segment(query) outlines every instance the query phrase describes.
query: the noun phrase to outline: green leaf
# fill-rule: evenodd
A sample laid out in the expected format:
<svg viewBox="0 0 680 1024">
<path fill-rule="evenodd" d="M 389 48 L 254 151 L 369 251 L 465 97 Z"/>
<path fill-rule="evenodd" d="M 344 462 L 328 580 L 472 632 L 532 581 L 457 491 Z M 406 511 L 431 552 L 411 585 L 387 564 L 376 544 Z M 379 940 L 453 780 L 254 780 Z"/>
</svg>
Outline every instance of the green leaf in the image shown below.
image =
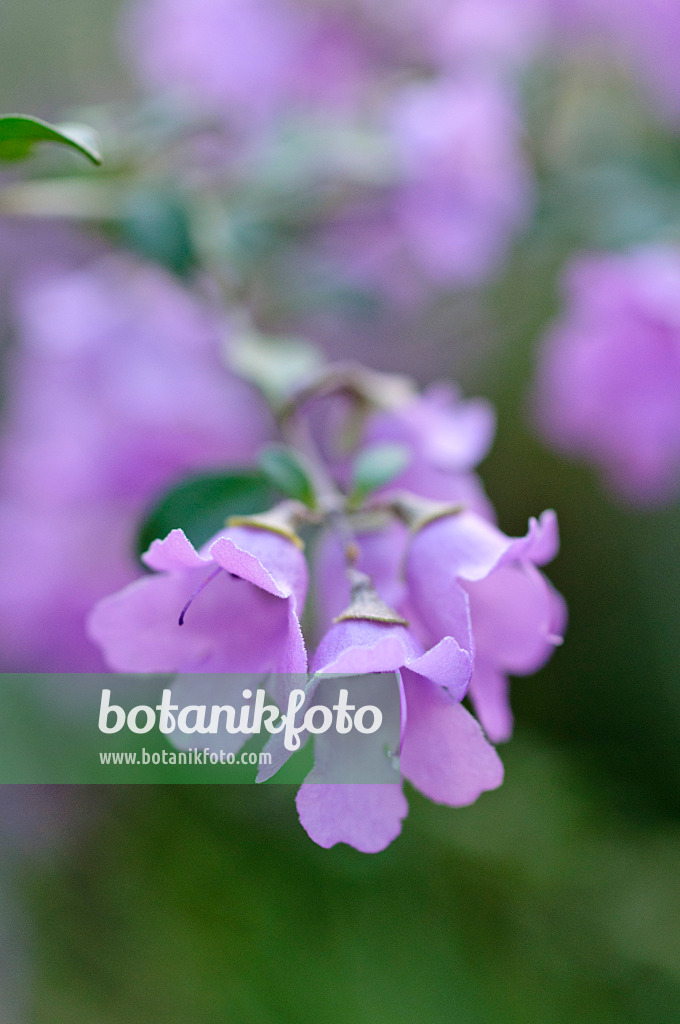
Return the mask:
<svg viewBox="0 0 680 1024">
<path fill-rule="evenodd" d="M 314 486 L 310 478 L 309 470 L 299 455 L 292 449 L 282 445 L 272 445 L 262 451 L 258 460 L 259 467 L 274 486 L 284 493 L 287 497 L 296 499 L 312 509 L 318 505 Z"/>
<path fill-rule="evenodd" d="M 102 160 L 99 140 L 96 132 L 90 127 L 80 124 L 70 124 L 52 125 L 36 118 L 25 115 L 12 114 L 0 117 L 0 159 L 9 160 L 21 160 L 29 156 L 35 143 L 40 142 L 54 142 L 75 149 L 96 165 L 101 164 Z"/>
<path fill-rule="evenodd" d="M 323 364 L 323 359 L 317 348 L 302 339 L 285 337 L 264 337 L 251 330 L 245 329 L 235 333 L 229 340 L 225 348 L 226 361 L 232 370 L 258 387 L 275 407 L 285 404 L 295 390 L 307 381 L 312 374 Z"/>
<path fill-rule="evenodd" d="M 182 528 L 194 545 L 201 545 L 224 526 L 226 518 L 233 515 L 251 515 L 265 511 L 275 503 L 278 496 L 262 472 L 236 469 L 226 474 L 196 476 L 186 480 L 166 493 L 145 517 L 140 528 L 137 541 L 137 554 L 141 555 L 149 546 L 154 539 L 164 537 L 174 528 Z"/>
<path fill-rule="evenodd" d="M 181 277 L 187 277 L 196 266 L 197 256 L 193 244 L 185 204 L 181 195 L 168 189 L 151 189 L 144 187 L 131 191 L 126 198 L 121 218 L 117 226 L 122 245 L 147 259 L 160 264 Z"/>
<path fill-rule="evenodd" d="M 408 448 L 398 443 L 386 442 L 369 446 L 359 453 L 354 463 L 352 477 L 352 488 L 350 498 L 350 504 L 355 507 L 359 506 L 367 495 L 390 482 L 402 473 L 411 460 L 411 454 Z"/>
</svg>

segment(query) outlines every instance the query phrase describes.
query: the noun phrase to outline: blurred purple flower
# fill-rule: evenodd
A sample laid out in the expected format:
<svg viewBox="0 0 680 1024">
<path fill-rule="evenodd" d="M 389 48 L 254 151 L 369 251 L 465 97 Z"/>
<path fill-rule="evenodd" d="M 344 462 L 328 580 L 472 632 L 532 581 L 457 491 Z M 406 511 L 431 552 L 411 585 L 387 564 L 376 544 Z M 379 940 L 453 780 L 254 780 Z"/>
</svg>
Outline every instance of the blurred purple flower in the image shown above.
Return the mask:
<svg viewBox="0 0 680 1024">
<path fill-rule="evenodd" d="M 452 806 L 463 806 L 474 802 L 483 791 L 498 787 L 503 779 L 502 763 L 473 718 L 459 703 L 465 693 L 471 670 L 470 656 L 449 636 L 426 652 L 405 626 L 365 620 L 337 622 L 324 637 L 311 663 L 317 683 L 322 675 L 366 675 L 378 672 L 397 672 L 402 696 L 402 725 L 401 774 L 434 801 Z M 401 832 L 401 822 L 407 813 L 407 803 L 397 783 L 333 783 L 338 766 L 334 761 L 347 755 L 329 733 L 322 757 L 316 756 L 314 768 L 300 788 L 296 800 L 301 823 L 315 843 L 327 848 L 341 841 L 370 854 L 384 849 Z"/>
<path fill-rule="evenodd" d="M 174 477 L 188 471 L 249 459 L 266 436 L 267 414 L 252 390 L 224 370 L 219 357 L 220 323 L 214 316 L 162 271 L 130 260 L 112 257 L 83 270 L 26 284 L 19 293 L 17 317 L 21 348 L 11 372 L 13 388 L 5 448 L 0 457 L 3 482 L 10 492 L 57 500 L 111 497 L 145 499 Z"/>
<path fill-rule="evenodd" d="M 660 246 L 636 250 L 624 255 L 602 255 L 579 258 L 568 268 L 563 281 L 567 307 L 544 341 L 538 374 L 538 420 L 544 436 L 562 452 L 594 461 L 604 472 L 611 486 L 632 502 L 649 503 L 668 501 L 680 485 L 680 249 Z"/>
<path fill-rule="evenodd" d="M 422 626 L 429 644 L 445 636 L 455 637 L 462 648 L 474 655 L 474 670 L 470 684 L 470 695 L 483 727 L 494 743 L 508 739 L 513 728 L 509 704 L 507 674 L 532 674 L 548 660 L 555 645 L 560 643 L 567 615 L 562 598 L 535 567 L 553 559 L 559 546 L 555 513 L 545 511 L 539 520 L 532 519 L 525 538 L 509 538 L 492 524 L 470 511 L 435 519 L 416 532 L 407 550 L 406 571 L 410 607 Z"/>
<path fill-rule="evenodd" d="M 161 271 L 131 261 L 109 258 L 91 267 L 24 286 L 20 294 L 18 324 L 19 344 L 9 361 L 10 390 L 0 451 L 0 507 L 2 576 L 0 582 L 0 614 L 6 626 L 0 646 L 0 662 L 5 670 L 95 671 L 104 667 L 99 653 L 85 635 L 85 616 L 94 601 L 135 578 L 134 539 L 138 519 L 156 493 L 186 472 L 249 459 L 267 434 L 270 421 L 254 393 L 222 368 L 219 357 L 219 325 L 209 312 Z"/>
<path fill-rule="evenodd" d="M 444 66 L 485 68 L 495 71 L 506 68 L 513 69 L 526 63 L 544 46 L 550 30 L 550 0 L 451 0 L 421 0 L 420 9 L 432 55 Z"/>
<path fill-rule="evenodd" d="M 491 405 L 483 399 L 464 400 L 457 389 L 446 383 L 432 385 L 421 395 L 416 395 L 391 409 L 376 413 L 367 423 L 364 438 L 366 444 L 390 441 L 402 444 L 411 452 L 411 460 L 404 470 L 386 489 L 403 488 L 427 498 L 461 503 L 493 519 L 493 512 L 479 479 L 472 471 L 490 450 L 495 431 L 495 414 Z"/>
<path fill-rule="evenodd" d="M 95 600 L 133 579 L 135 570 L 133 557 L 134 513 L 123 507 L 116 508 L 103 504 L 76 504 L 40 503 L 4 496 L 0 501 L 0 558 L 3 566 L 0 581 L 0 616 L 4 625 L 0 642 L 0 667 L 5 671 L 95 672 L 106 668 L 101 655 L 85 635 L 85 619 Z"/>
<path fill-rule="evenodd" d="M 531 208 L 532 176 L 521 146 L 522 124 L 508 91 L 489 78 L 467 77 L 407 86 L 395 96 L 390 121 L 401 183 L 394 197 L 395 227 L 414 262 L 426 277 L 439 284 L 475 284 L 497 271 L 513 234 L 526 223 Z"/>
<path fill-rule="evenodd" d="M 680 67 L 677 57 L 680 40 L 680 5 L 674 0 L 575 0 L 570 4 L 562 4 L 557 0 L 552 0 L 556 31 L 562 39 L 568 31 L 572 44 L 576 39 L 598 45 L 605 59 L 622 61 L 635 72 L 662 114 L 677 123 L 680 118 Z"/>
<path fill-rule="evenodd" d="M 151 87 L 179 90 L 243 128 L 256 126 L 283 112 L 329 107 L 342 107 L 353 102 L 366 72 L 365 59 L 351 23 L 331 8 L 285 0 L 144 0 L 132 9 L 127 30 L 128 44 L 145 80 Z"/>
<path fill-rule="evenodd" d="M 388 297 L 391 302 L 406 308 L 422 304 L 432 286 L 443 288 L 479 285 L 499 270 L 514 234 L 527 223 L 532 207 L 533 181 L 529 163 L 522 149 L 522 121 L 509 88 L 488 75 L 468 74 L 406 85 L 391 93 L 382 121 L 391 149 L 392 180 L 361 202 L 347 204 L 322 232 L 320 258 L 336 275 L 365 290 L 367 285 Z"/>
<path fill-rule="evenodd" d="M 143 558 L 155 574 L 141 579 L 99 602 L 88 619 L 89 636 L 101 647 L 108 665 L 116 671 L 151 672 L 193 672 L 298 673 L 306 671 L 306 652 L 298 618 L 304 604 L 307 585 L 307 564 L 302 552 L 290 539 L 270 530 L 236 526 L 217 535 L 197 552 L 181 530 L 174 530 L 163 540 L 155 540 Z"/>
</svg>

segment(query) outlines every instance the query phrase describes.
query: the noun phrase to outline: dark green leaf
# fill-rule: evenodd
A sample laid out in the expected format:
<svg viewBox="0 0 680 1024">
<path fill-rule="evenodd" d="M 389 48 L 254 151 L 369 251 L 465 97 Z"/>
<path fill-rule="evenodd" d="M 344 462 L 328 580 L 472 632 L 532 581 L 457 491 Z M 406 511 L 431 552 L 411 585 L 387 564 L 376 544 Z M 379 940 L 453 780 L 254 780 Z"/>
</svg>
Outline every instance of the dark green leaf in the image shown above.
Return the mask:
<svg viewBox="0 0 680 1024">
<path fill-rule="evenodd" d="M 135 189 L 128 195 L 118 228 L 122 244 L 145 258 L 160 264 L 181 277 L 188 275 L 196 265 L 197 259 L 191 236 L 186 209 L 181 196 L 167 190 Z"/>
<path fill-rule="evenodd" d="M 165 537 L 173 528 L 182 528 L 194 545 L 201 545 L 224 526 L 226 518 L 233 515 L 249 515 L 265 511 L 275 503 L 277 495 L 264 475 L 256 470 L 244 470 L 236 469 L 227 474 L 197 476 L 186 480 L 165 494 L 144 519 L 138 535 L 137 548 L 138 556 L 147 550 L 153 539 Z"/>
<path fill-rule="evenodd" d="M 76 124 L 51 125 L 36 118 L 24 115 L 13 114 L 0 117 L 0 159 L 9 160 L 20 160 L 29 156 L 35 142 L 53 142 L 75 149 L 95 164 L 100 165 L 102 161 L 99 140 L 96 132 L 86 125 Z"/>
<path fill-rule="evenodd" d="M 284 446 L 278 445 L 272 445 L 262 451 L 258 461 L 260 468 L 271 483 L 288 497 L 293 498 L 313 509 L 317 505 L 315 490 L 308 469 L 295 451 Z"/>
<path fill-rule="evenodd" d="M 385 442 L 366 447 L 357 457 L 353 467 L 351 501 L 352 505 L 358 506 L 368 494 L 392 481 L 405 469 L 411 458 L 410 450 L 399 443 Z"/>
</svg>

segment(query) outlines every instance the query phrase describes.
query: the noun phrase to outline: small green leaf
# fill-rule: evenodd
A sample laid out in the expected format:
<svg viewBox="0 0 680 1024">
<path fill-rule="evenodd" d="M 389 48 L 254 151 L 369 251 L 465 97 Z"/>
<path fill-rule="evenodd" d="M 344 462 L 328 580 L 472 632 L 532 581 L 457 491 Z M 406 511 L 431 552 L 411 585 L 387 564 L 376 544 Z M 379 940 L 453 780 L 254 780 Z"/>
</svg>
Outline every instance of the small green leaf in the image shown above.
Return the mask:
<svg viewBox="0 0 680 1024">
<path fill-rule="evenodd" d="M 298 500 L 310 508 L 315 508 L 317 504 L 314 486 L 310 478 L 309 470 L 299 455 L 292 449 L 282 445 L 272 445 L 262 451 L 258 460 L 259 467 L 272 484 L 288 497 Z"/>
<path fill-rule="evenodd" d="M 174 528 L 182 528 L 194 545 L 201 545 L 224 526 L 227 518 L 233 515 L 251 515 L 265 511 L 275 503 L 278 497 L 265 476 L 256 470 L 236 469 L 227 474 L 196 476 L 186 480 L 166 493 L 144 518 L 138 534 L 137 547 L 138 556 L 146 551 L 154 539 L 164 537 Z"/>
<path fill-rule="evenodd" d="M 411 460 L 411 454 L 408 448 L 398 443 L 386 442 L 369 446 L 359 453 L 354 463 L 352 477 L 352 487 L 349 504 L 354 507 L 358 507 L 367 495 L 398 477 Z"/>
<path fill-rule="evenodd" d="M 227 363 L 232 370 L 259 388 L 274 407 L 283 405 L 298 387 L 305 383 L 309 378 L 323 363 L 322 355 L 313 345 L 301 339 L 284 337 L 264 337 L 251 330 L 245 329 L 234 333 L 225 346 L 225 356 Z"/>
<path fill-rule="evenodd" d="M 102 159 L 99 140 L 96 132 L 90 127 L 80 124 L 71 124 L 51 125 L 36 118 L 25 115 L 12 114 L 0 117 L 0 159 L 9 160 L 24 160 L 30 153 L 35 143 L 44 141 L 57 143 L 75 149 L 96 165 L 101 164 Z"/>
</svg>

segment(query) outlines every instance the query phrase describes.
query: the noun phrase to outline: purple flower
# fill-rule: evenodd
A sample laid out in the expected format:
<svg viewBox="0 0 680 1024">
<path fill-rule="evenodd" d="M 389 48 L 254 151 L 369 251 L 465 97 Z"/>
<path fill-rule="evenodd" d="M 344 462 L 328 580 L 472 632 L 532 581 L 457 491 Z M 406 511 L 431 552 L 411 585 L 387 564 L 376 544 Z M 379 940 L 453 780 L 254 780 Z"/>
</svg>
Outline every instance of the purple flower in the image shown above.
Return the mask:
<svg viewBox="0 0 680 1024">
<path fill-rule="evenodd" d="M 522 149 L 522 120 L 509 88 L 487 75 L 468 73 L 416 82 L 392 91 L 380 115 L 379 131 L 386 134 L 390 155 L 390 175 L 383 185 L 345 204 L 322 226 L 313 252 L 327 272 L 365 291 L 367 287 L 386 297 L 391 305 L 409 310 L 422 306 L 433 288 L 478 286 L 498 271 L 515 233 L 527 224 L 532 206 L 533 181 L 529 163 Z"/>
<path fill-rule="evenodd" d="M 566 309 L 544 341 L 538 375 L 538 419 L 544 436 L 562 452 L 592 460 L 602 469 L 612 487 L 631 501 L 643 503 L 663 502 L 677 492 L 680 476 L 680 250 L 669 246 L 636 250 L 627 254 L 584 257 L 572 263 L 565 275 Z"/>
<path fill-rule="evenodd" d="M 485 77 L 469 76 L 407 86 L 394 98 L 390 122 L 401 183 L 394 196 L 394 226 L 410 256 L 425 277 L 437 284 L 475 284 L 497 271 L 513 234 L 526 223 L 531 205 L 532 178 L 521 144 L 521 121 L 506 88 Z"/>
<path fill-rule="evenodd" d="M 563 40 L 565 31 L 590 43 L 600 43 L 604 58 L 623 60 L 636 73 L 661 112 L 677 124 L 680 114 L 680 69 L 677 58 L 678 47 L 680 43 L 680 7 L 675 0 L 572 0 L 572 4 L 560 4 L 558 0 L 553 0 L 556 31 Z"/>
<path fill-rule="evenodd" d="M 457 0 L 453 3 L 448 0 L 424 0 L 421 6 L 422 16 L 432 54 L 444 66 L 480 66 L 495 70 L 507 68 L 513 69 L 526 63 L 545 43 L 550 25 L 550 0 Z"/>
<path fill-rule="evenodd" d="M 181 530 L 174 530 L 163 540 L 154 541 L 143 559 L 156 573 L 139 580 L 95 605 L 87 626 L 91 637 L 100 646 L 110 667 L 116 671 L 157 672 L 301 673 L 306 671 L 306 654 L 299 619 L 306 595 L 307 569 L 305 557 L 292 539 L 271 530 L 251 527 L 233 527 L 219 534 L 197 552 Z"/>
<path fill-rule="evenodd" d="M 452 502 L 460 502 L 493 519 L 493 512 L 478 478 L 471 472 L 487 453 L 492 443 L 495 430 L 495 416 L 492 407 L 483 399 L 463 400 L 456 388 L 446 384 L 438 384 L 390 409 L 376 414 L 368 421 L 364 437 L 366 443 L 393 441 L 404 445 L 411 451 L 411 460 L 403 472 L 388 487 L 403 488 L 428 498 Z"/>
<path fill-rule="evenodd" d="M 310 691 L 323 675 L 361 675 L 396 672 L 402 696 L 402 732 L 401 773 L 432 800 L 451 806 L 463 806 L 474 802 L 483 791 L 498 787 L 503 779 L 502 763 L 473 718 L 459 703 L 465 693 L 471 670 L 470 657 L 451 636 L 443 639 L 427 652 L 404 625 L 366 620 L 349 620 L 337 622 L 324 637 L 313 659 L 312 669 L 316 674 Z M 325 848 L 342 841 L 370 854 L 384 849 L 399 834 L 408 806 L 398 783 L 333 783 L 338 761 L 348 754 L 331 732 L 317 739 L 315 766 L 301 787 L 296 801 L 301 823 L 313 840 Z"/>
<path fill-rule="evenodd" d="M 183 472 L 250 459 L 265 438 L 269 424 L 266 411 L 252 390 L 224 370 L 219 358 L 220 324 L 216 316 L 160 270 L 134 261 L 112 257 L 76 272 L 34 281 L 20 289 L 18 305 L 18 326 L 22 345 L 11 372 L 14 382 L 4 449 L 0 456 L 4 488 L 44 501 L 48 495 L 55 501 L 117 498 L 148 500 L 153 493 Z"/>
<path fill-rule="evenodd" d="M 342 107 L 354 101 L 366 73 L 364 54 L 349 19 L 343 19 L 335 12 L 285 0 L 143 0 L 133 9 L 127 32 L 128 44 L 146 82 L 151 86 L 184 91 L 194 101 L 224 115 L 227 120 L 243 128 L 253 127 L 289 110 L 324 107 Z"/>
<path fill-rule="evenodd" d="M 0 665 L 3 671 L 91 672 L 105 670 L 105 664 L 98 650 L 85 635 L 85 619 L 95 600 L 134 579 L 135 569 L 132 556 L 134 523 L 129 510 L 102 505 L 64 505 L 32 502 L 7 496 L 0 501 L 0 557 L 2 564 L 0 583 L 0 615 L 3 625 L 0 647 Z"/>
<path fill-rule="evenodd" d="M 78 271 L 35 277 L 18 292 L 18 346 L 7 361 L 11 387 L 5 407 L 6 420 L 0 450 L 0 562 L 0 615 L 5 625 L 0 646 L 0 663 L 6 671 L 93 671 L 103 669 L 100 653 L 85 635 L 85 616 L 95 601 L 135 578 L 134 541 L 138 521 L 155 494 L 187 472 L 250 460 L 269 430 L 268 414 L 254 392 L 223 369 L 219 356 L 220 326 L 216 316 L 160 270 L 126 259 L 109 257 Z"/>
<path fill-rule="evenodd" d="M 431 643 L 446 635 L 456 638 L 461 647 L 474 657 L 474 670 L 470 684 L 470 696 L 484 728 L 494 743 L 510 738 L 512 719 L 508 698 L 508 674 L 528 674 L 540 668 L 560 641 L 566 615 L 562 598 L 535 567 L 552 560 L 559 546 L 555 513 L 546 511 L 538 521 L 532 519 L 526 537 L 511 539 L 486 520 L 470 511 L 438 518 L 419 529 L 411 540 L 406 559 L 406 574 L 410 603 Z"/>
</svg>

